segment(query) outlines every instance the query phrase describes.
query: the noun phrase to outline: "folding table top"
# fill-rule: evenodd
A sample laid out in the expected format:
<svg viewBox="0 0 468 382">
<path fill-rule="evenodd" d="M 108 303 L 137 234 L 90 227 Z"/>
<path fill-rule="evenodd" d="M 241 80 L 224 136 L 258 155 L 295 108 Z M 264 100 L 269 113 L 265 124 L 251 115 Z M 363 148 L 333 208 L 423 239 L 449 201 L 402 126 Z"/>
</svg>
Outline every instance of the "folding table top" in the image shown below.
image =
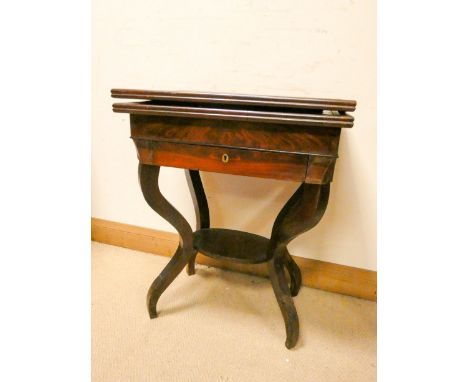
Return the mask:
<svg viewBox="0 0 468 382">
<path fill-rule="evenodd" d="M 356 106 L 356 101 L 335 99 L 286 97 L 272 96 L 246 95 L 219 93 L 173 91 L 159 91 L 128 89 L 111 89 L 111 96 L 115 98 L 136 99 L 144 101 L 119 103 L 113 105 L 113 111 L 124 113 L 210 119 L 219 119 L 258 122 L 345 128 L 353 127 L 354 118 L 345 112 L 354 111 Z"/>
</svg>

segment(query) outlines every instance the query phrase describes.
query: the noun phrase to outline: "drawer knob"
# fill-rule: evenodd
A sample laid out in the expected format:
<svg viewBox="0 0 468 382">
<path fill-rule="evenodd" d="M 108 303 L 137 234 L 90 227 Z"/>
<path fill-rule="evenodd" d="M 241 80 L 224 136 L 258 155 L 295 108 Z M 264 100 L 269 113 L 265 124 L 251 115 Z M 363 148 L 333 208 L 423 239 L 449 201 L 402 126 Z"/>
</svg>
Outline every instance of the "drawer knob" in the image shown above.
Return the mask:
<svg viewBox="0 0 468 382">
<path fill-rule="evenodd" d="M 229 155 L 225 153 L 222 155 L 222 162 L 224 163 L 228 163 L 229 159 Z"/>
</svg>

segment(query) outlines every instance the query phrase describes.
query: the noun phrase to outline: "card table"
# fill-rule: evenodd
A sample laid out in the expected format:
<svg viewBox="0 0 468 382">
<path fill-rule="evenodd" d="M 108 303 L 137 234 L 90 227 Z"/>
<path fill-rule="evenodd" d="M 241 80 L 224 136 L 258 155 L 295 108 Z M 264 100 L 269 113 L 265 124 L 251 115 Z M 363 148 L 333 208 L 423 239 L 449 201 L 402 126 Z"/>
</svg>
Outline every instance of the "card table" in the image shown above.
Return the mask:
<svg viewBox="0 0 468 382">
<path fill-rule="evenodd" d="M 131 137 L 137 149 L 139 164 L 139 181 L 144 198 L 153 210 L 174 226 L 180 237 L 178 248 L 166 267 L 150 286 L 147 296 L 147 306 L 150 318 L 157 317 L 156 305 L 160 297 L 185 266 L 189 275 L 195 274 L 195 259 L 198 253 L 215 258 L 252 264 L 267 263 L 271 283 L 285 323 L 287 349 L 296 346 L 299 333 L 299 322 L 293 299 L 298 293 L 301 286 L 301 272 L 286 247 L 295 237 L 311 229 L 319 223 L 326 209 L 338 150 L 341 128 L 352 128 L 354 119 L 347 113 L 355 110 L 356 101 L 346 100 L 226 94 L 222 93 L 154 91 L 123 89 L 112 89 L 111 97 L 137 101 L 114 103 L 113 112 L 130 114 Z M 209 210 L 199 171 L 203 171 L 293 181 L 301 184 L 283 207 L 274 222 L 270 238 L 240 231 L 211 227 Z M 161 194 L 158 181 L 161 166 L 181 168 L 185 171 L 196 213 L 196 231 L 193 232 L 188 222 Z"/>
</svg>

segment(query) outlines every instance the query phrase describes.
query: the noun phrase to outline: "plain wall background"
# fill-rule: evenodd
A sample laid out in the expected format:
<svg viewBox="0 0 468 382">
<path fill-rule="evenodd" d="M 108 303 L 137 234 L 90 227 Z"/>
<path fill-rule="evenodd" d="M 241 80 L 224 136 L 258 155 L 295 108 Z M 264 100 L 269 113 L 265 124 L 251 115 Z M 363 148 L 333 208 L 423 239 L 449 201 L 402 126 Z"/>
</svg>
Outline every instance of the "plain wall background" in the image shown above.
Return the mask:
<svg viewBox="0 0 468 382">
<path fill-rule="evenodd" d="M 119 100 L 110 98 L 110 88 L 126 88 L 215 91 L 254 94 L 354 99 L 358 101 L 354 128 L 342 130 L 339 153 L 327 211 L 318 226 L 294 240 L 289 246 L 290 252 L 294 255 L 363 268 L 376 270 L 376 5 L 374 0 L 262 1 L 224 1 L 95 0 L 93 4 L 92 85 L 92 217 L 174 232 L 171 226 L 150 209 L 143 198 L 138 184 L 136 151 L 131 140 L 128 115 L 113 113 L 111 105 Z M 202 173 L 210 208 L 212 226 L 238 229 L 269 236 L 276 215 L 297 187 L 296 183 L 209 173 Z M 163 167 L 160 179 L 162 192 L 194 227 L 195 217 L 183 170 Z"/>
</svg>

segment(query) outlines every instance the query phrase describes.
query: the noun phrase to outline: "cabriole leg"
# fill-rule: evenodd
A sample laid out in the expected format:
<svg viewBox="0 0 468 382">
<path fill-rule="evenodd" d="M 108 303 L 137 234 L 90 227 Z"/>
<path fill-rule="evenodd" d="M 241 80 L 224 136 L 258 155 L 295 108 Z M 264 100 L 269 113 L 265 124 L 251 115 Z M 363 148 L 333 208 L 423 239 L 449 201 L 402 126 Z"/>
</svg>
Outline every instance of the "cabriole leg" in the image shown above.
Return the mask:
<svg viewBox="0 0 468 382">
<path fill-rule="evenodd" d="M 193 245 L 193 234 L 190 226 L 183 216 L 164 198 L 160 191 L 158 182 L 160 166 L 147 165 L 139 163 L 139 178 L 141 189 L 145 199 L 151 208 L 176 228 L 180 236 L 179 245 L 176 252 L 159 276 L 153 282 L 148 291 L 147 298 L 147 306 L 150 318 L 154 318 L 158 315 L 156 307 L 158 300 L 161 295 L 181 271 L 193 256 L 194 252 Z"/>
<path fill-rule="evenodd" d="M 284 269 L 283 259 L 280 257 L 273 257 L 268 263 L 269 276 L 273 287 L 274 292 L 282 314 L 285 323 L 287 338 L 285 344 L 288 349 L 294 347 L 297 342 L 299 333 L 299 324 L 298 317 L 287 281 Z"/>
<path fill-rule="evenodd" d="M 280 212 L 273 226 L 269 249 L 270 253 L 269 274 L 278 303 L 285 322 L 287 338 L 285 344 L 288 349 L 296 345 L 299 333 L 299 324 L 297 314 L 292 297 L 297 295 L 301 281 L 300 271 L 287 250 L 287 244 L 299 235 L 313 228 L 321 219 L 327 206 L 329 193 L 329 185 L 315 185 L 302 183 Z M 291 284 L 289 289 L 284 270 L 285 266 L 290 274 Z"/>
</svg>

